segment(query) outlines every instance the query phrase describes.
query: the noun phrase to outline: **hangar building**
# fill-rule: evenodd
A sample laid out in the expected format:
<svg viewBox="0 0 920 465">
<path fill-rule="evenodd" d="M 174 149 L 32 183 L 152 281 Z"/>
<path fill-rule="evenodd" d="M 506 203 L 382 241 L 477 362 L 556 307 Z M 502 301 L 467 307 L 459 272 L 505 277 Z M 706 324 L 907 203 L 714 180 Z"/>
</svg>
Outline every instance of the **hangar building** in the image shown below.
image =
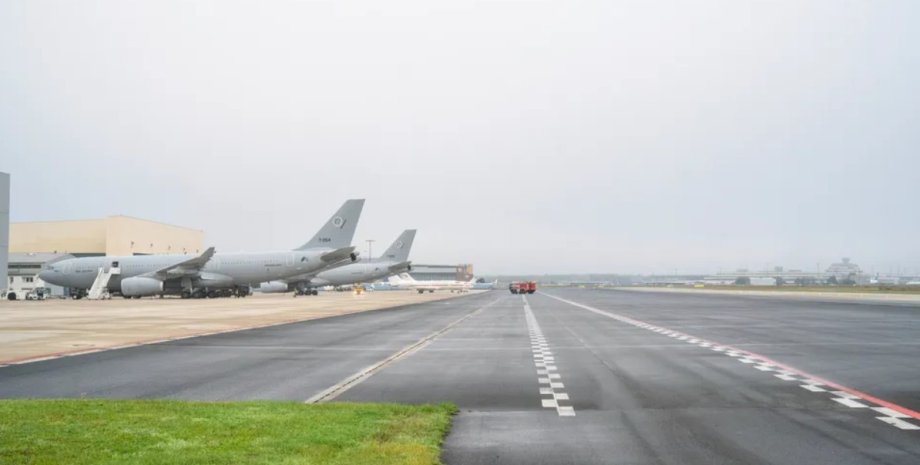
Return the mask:
<svg viewBox="0 0 920 465">
<path fill-rule="evenodd" d="M 14 253 L 38 253 L 67 254 L 78 256 L 176 254 L 197 254 L 204 250 L 204 231 L 119 215 L 99 219 L 56 221 L 27 222 L 13 223 L 10 229 L 10 243 L 9 252 Z"/>
<path fill-rule="evenodd" d="M 473 264 L 446 265 L 430 264 L 417 264 L 413 263 L 410 275 L 417 280 L 446 280 L 469 281 L 473 276 Z"/>
</svg>

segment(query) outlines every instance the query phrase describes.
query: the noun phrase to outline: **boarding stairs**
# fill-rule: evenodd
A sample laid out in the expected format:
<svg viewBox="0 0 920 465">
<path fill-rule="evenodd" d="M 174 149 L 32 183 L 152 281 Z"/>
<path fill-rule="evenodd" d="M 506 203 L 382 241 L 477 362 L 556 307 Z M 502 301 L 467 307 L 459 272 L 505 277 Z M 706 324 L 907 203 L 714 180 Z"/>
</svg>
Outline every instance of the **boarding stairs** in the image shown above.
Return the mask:
<svg viewBox="0 0 920 465">
<path fill-rule="evenodd" d="M 120 274 L 120 268 L 116 266 L 111 266 L 109 267 L 102 267 L 98 269 L 97 275 L 95 280 L 87 295 L 88 299 L 93 300 L 106 299 L 110 298 L 108 291 L 108 284 L 112 277 L 112 276 Z"/>
</svg>

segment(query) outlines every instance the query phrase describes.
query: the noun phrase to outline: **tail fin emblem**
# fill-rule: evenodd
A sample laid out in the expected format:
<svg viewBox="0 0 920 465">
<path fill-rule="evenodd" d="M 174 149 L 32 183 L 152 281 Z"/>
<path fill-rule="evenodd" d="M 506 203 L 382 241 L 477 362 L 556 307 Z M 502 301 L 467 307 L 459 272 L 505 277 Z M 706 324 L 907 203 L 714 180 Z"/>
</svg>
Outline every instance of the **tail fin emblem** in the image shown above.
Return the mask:
<svg viewBox="0 0 920 465">
<path fill-rule="evenodd" d="M 342 217 L 338 216 L 337 216 L 333 218 L 332 222 L 333 226 L 338 227 L 336 228 L 341 228 L 345 225 L 345 221 Z"/>
<path fill-rule="evenodd" d="M 398 250 L 399 249 L 403 248 L 404 244 L 403 242 L 398 240 L 395 244 L 395 246 Z"/>
</svg>

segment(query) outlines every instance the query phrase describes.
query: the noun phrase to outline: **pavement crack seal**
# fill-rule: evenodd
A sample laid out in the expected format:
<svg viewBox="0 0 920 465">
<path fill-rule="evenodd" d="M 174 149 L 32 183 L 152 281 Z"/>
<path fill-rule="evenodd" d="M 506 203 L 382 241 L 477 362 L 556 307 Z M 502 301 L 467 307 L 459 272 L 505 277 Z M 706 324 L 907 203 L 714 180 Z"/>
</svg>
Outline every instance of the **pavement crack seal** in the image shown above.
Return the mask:
<svg viewBox="0 0 920 465">
<path fill-rule="evenodd" d="M 542 408 L 555 408 L 559 416 L 576 416 L 574 407 L 560 405 L 560 401 L 570 402 L 568 394 L 564 391 L 564 385 L 555 363 L 555 359 L 527 300 L 526 296 L 522 296 L 526 320 L 531 340 L 534 361 L 536 367 L 540 389 Z"/>
<path fill-rule="evenodd" d="M 502 299 L 499 298 L 455 320 L 443 328 L 428 335 L 382 360 L 348 377 L 336 384 L 320 392 L 306 400 L 307 404 L 327 402 L 333 400 L 337 397 L 353 387 L 359 384 L 377 372 L 402 359 L 409 356 L 425 347 L 437 338 L 463 322 L 490 307 Z"/>
<path fill-rule="evenodd" d="M 800 383 L 800 387 L 814 393 L 828 393 L 833 396 L 831 400 L 850 408 L 871 410 L 877 414 L 876 419 L 902 430 L 915 431 L 920 430 L 920 413 L 910 409 L 845 386 L 823 379 L 756 353 L 687 334 L 621 315 L 605 311 L 549 294 L 542 292 L 540 294 L 582 309 L 640 328 L 723 354 L 757 370 L 772 374 L 783 381 Z"/>
</svg>

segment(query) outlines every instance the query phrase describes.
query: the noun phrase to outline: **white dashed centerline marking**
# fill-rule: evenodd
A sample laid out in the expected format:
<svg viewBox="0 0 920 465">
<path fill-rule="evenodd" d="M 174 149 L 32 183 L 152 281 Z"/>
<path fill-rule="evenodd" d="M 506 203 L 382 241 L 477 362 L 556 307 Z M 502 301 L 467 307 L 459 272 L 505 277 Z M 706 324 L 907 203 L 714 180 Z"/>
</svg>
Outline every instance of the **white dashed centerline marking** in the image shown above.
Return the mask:
<svg viewBox="0 0 920 465">
<path fill-rule="evenodd" d="M 557 300 L 621 322 L 706 348 L 711 346 L 711 350 L 722 353 L 742 363 L 764 372 L 773 373 L 775 377 L 785 381 L 801 383 L 800 387 L 814 393 L 830 392 L 834 397 L 830 399 L 847 407 L 859 409 L 870 409 L 883 415 L 875 418 L 885 423 L 903 430 L 920 430 L 920 426 L 908 420 L 920 423 L 920 413 L 901 406 L 826 380 L 822 380 L 812 375 L 780 363 L 761 355 L 658 326 L 621 315 L 608 312 L 542 292 L 541 294 Z"/>
<path fill-rule="evenodd" d="M 577 416 L 573 407 L 560 405 L 560 401 L 569 401 L 569 395 L 563 391 L 564 387 L 554 359 L 540 327 L 527 301 L 526 296 L 522 296 L 526 320 L 531 341 L 534 362 L 537 369 L 538 381 L 540 385 L 539 390 L 541 396 L 550 396 L 541 398 L 541 404 L 543 408 L 554 408 L 559 416 Z"/>
</svg>

